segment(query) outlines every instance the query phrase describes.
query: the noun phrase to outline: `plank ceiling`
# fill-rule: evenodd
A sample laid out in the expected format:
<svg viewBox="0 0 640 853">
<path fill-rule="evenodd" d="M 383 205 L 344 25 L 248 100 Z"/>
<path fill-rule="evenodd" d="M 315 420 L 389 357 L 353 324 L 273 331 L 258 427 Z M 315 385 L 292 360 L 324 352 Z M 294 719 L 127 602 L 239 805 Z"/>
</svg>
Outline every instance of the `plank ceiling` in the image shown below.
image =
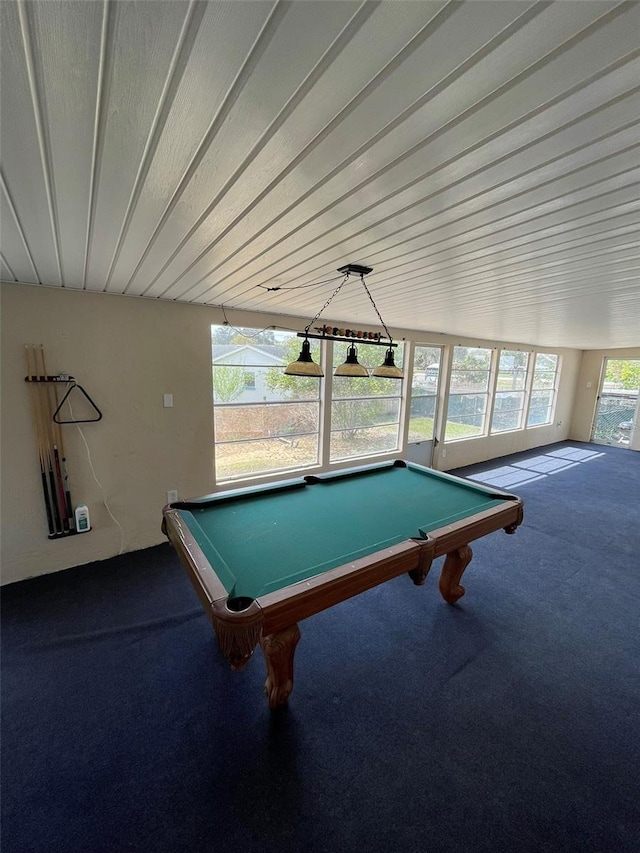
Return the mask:
<svg viewBox="0 0 640 853">
<path fill-rule="evenodd" d="M 259 311 L 312 318 L 341 282 L 336 268 L 352 262 L 375 268 L 366 281 L 388 326 L 545 346 L 608 348 L 640 345 L 640 303 L 638 217 L 640 38 L 640 5 L 628 2 L 441 2 L 347 2 L 239 2 L 72 2 L 1 2 L 1 273 L 2 280 L 212 305 Z M 331 306 L 330 318 L 378 327 L 371 305 L 356 277 L 348 282 Z"/>
</svg>

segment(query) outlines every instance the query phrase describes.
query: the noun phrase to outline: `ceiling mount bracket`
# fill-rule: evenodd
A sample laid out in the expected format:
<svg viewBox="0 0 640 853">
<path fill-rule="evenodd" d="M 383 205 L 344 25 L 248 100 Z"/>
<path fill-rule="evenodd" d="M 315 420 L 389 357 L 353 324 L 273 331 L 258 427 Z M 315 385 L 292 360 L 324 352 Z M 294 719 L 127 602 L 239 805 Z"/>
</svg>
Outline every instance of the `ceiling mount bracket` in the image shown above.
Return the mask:
<svg viewBox="0 0 640 853">
<path fill-rule="evenodd" d="M 348 275 L 352 273 L 359 275 L 366 275 L 372 272 L 373 268 L 356 264 L 348 264 L 340 268 L 339 267 L 337 271 L 343 274 Z"/>
</svg>

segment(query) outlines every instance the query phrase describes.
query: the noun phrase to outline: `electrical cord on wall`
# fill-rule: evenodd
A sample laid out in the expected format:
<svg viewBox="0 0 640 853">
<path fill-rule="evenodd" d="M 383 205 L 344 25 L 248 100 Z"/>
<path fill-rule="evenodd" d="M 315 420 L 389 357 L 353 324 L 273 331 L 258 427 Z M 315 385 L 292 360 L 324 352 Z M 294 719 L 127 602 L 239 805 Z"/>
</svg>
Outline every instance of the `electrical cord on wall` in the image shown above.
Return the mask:
<svg viewBox="0 0 640 853">
<path fill-rule="evenodd" d="M 94 479 L 100 489 L 102 497 L 102 501 L 109 515 L 120 531 L 120 547 L 117 555 L 122 555 L 124 549 L 124 531 L 121 525 L 113 514 L 106 499 L 104 489 L 96 474 L 92 460 L 89 446 L 85 436 L 79 424 L 75 424 L 85 445 L 90 469 Z M 71 405 L 69 402 L 69 408 L 72 418 L 74 417 Z"/>
</svg>

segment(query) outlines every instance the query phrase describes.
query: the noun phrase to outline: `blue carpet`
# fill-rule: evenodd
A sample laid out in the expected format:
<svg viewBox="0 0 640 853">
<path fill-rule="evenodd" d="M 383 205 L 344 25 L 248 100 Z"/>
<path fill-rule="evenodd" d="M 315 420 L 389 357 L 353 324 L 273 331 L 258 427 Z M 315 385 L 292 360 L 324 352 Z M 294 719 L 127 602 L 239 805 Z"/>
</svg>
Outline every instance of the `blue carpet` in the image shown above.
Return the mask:
<svg viewBox="0 0 640 853">
<path fill-rule="evenodd" d="M 296 683 L 288 709 L 271 714 L 262 693 L 264 668 L 259 652 L 243 673 L 232 673 L 219 655 L 209 623 L 174 552 L 166 545 L 4 587 L 2 597 L 2 766 L 2 853 L 153 853 L 377 851 L 493 853 L 548 852 L 638 853 L 640 830 L 640 453 L 569 442 L 455 472 L 487 482 L 503 477 L 503 487 L 525 499 L 525 521 L 513 537 L 499 532 L 473 543 L 474 558 L 463 579 L 468 594 L 452 608 L 436 592 L 440 560 L 421 589 L 404 576 L 305 621 L 296 656 Z"/>
</svg>

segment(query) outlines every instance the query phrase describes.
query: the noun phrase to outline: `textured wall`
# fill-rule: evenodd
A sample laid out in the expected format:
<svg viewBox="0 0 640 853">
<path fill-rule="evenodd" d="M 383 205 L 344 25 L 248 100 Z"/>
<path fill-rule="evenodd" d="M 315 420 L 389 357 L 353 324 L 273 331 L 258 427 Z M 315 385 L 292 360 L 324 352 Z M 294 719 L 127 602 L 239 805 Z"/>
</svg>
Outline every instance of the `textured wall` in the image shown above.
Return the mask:
<svg viewBox="0 0 640 853">
<path fill-rule="evenodd" d="M 2 284 L 2 557 L 4 582 L 78 564 L 153 545 L 161 541 L 160 522 L 168 488 L 199 494 L 211 490 L 213 479 L 209 312 L 169 303 Z M 25 376 L 24 343 L 44 344 L 49 373 L 67 372 L 74 376 L 104 413 L 102 421 L 81 426 L 100 488 L 91 469 L 85 445 L 76 425 L 63 426 L 73 502 L 89 505 L 93 531 L 58 541 L 48 541 L 38 462 Z M 163 393 L 173 393 L 174 408 L 163 408 Z M 104 497 L 122 532 L 107 512 Z"/>
</svg>

